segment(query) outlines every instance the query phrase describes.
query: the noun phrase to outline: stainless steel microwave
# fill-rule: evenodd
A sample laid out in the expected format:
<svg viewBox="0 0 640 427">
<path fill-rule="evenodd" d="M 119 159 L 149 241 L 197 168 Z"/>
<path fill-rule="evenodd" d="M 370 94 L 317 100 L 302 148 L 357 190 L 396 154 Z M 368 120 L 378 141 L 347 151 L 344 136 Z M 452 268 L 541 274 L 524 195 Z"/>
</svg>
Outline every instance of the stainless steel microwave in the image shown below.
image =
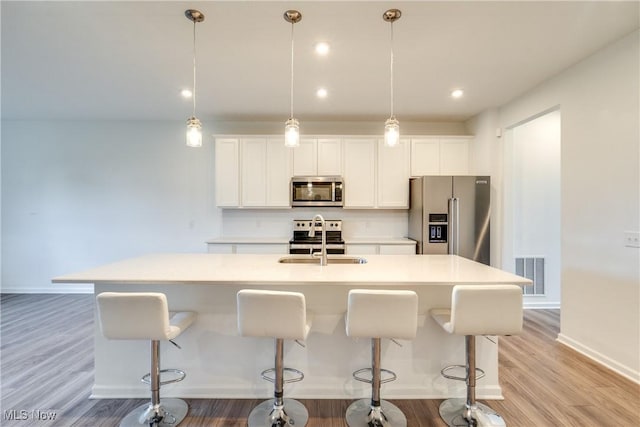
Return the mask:
<svg viewBox="0 0 640 427">
<path fill-rule="evenodd" d="M 339 207 L 343 206 L 344 188 L 344 183 L 342 177 L 338 176 L 326 176 L 322 177 L 316 176 L 296 176 L 291 178 L 291 188 L 290 190 L 292 207 L 309 206 L 335 206 Z"/>
</svg>

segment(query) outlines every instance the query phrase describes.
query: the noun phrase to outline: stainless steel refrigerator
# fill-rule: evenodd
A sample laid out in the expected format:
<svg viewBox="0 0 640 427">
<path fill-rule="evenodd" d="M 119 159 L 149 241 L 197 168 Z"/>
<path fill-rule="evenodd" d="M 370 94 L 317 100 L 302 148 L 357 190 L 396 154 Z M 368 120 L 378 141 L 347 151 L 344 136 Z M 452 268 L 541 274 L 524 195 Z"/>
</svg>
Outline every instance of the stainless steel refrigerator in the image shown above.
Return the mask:
<svg viewBox="0 0 640 427">
<path fill-rule="evenodd" d="M 490 176 L 423 176 L 410 179 L 409 238 L 417 241 L 417 254 L 456 254 L 489 265 L 490 261 Z"/>
</svg>

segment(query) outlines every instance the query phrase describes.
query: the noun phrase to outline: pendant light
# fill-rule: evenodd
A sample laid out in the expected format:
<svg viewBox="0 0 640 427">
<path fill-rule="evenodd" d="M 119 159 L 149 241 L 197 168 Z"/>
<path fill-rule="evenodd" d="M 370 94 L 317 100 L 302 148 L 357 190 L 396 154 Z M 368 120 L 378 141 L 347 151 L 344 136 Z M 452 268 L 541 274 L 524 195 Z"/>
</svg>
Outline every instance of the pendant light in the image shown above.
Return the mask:
<svg viewBox="0 0 640 427">
<path fill-rule="evenodd" d="M 383 13 L 383 19 L 391 24 L 390 40 L 391 44 L 390 55 L 390 117 L 385 121 L 384 141 L 385 145 L 391 147 L 398 145 L 400 136 L 399 131 L 399 123 L 394 114 L 394 63 L 393 28 L 393 23 L 401 17 L 401 11 L 397 9 L 389 9 Z"/>
<path fill-rule="evenodd" d="M 296 10 L 287 10 L 283 16 L 286 21 L 292 24 L 291 27 L 291 61 L 290 74 L 291 78 L 290 83 L 290 117 L 285 124 L 285 145 L 288 147 L 299 147 L 299 122 L 293 117 L 293 100 L 294 56 L 294 24 L 298 22 L 303 18 L 300 12 Z"/>
<path fill-rule="evenodd" d="M 193 9 L 189 9 L 185 11 L 185 15 L 189 20 L 193 22 L 193 90 L 192 92 L 193 108 L 192 116 L 187 120 L 186 145 L 190 147 L 202 147 L 202 127 L 200 121 L 195 117 L 196 101 L 196 27 L 196 23 L 204 21 L 204 14 L 197 10 Z"/>
</svg>

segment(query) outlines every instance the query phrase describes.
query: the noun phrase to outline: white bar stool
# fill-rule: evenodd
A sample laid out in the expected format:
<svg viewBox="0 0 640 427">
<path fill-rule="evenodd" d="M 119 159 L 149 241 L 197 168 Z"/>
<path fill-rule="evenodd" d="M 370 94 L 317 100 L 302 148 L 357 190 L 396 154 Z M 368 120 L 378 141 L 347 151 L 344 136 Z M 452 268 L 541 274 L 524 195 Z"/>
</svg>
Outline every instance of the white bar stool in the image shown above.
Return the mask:
<svg viewBox="0 0 640 427">
<path fill-rule="evenodd" d="M 380 360 L 381 346 L 381 338 L 412 340 L 416 335 L 418 298 L 416 292 L 404 290 L 350 290 L 348 297 L 348 306 L 346 320 L 346 336 L 371 338 L 372 352 L 372 368 L 366 368 L 355 371 L 353 375 L 356 380 L 372 384 L 372 394 L 371 399 L 361 399 L 354 402 L 347 408 L 346 415 L 347 424 L 351 427 L 405 427 L 407 423 L 406 417 L 399 408 L 391 403 L 380 398 L 380 389 L 382 384 L 396 379 L 396 375 L 391 371 L 381 368 Z M 371 371 L 371 379 L 361 377 L 360 374 L 366 371 Z M 388 378 L 382 379 L 382 372 L 389 374 Z"/>
<path fill-rule="evenodd" d="M 451 308 L 436 308 L 429 311 L 433 318 L 447 333 L 465 336 L 466 358 L 466 366 L 456 365 L 445 367 L 441 374 L 447 378 L 466 381 L 467 399 L 458 399 L 454 398 L 443 401 L 439 408 L 441 418 L 450 426 L 506 426 L 504 419 L 489 407 L 476 401 L 475 391 L 476 379 L 484 377 L 484 372 L 476 367 L 475 336 L 488 335 L 512 335 L 521 333 L 523 321 L 523 308 L 522 289 L 515 285 L 458 285 L 453 288 Z M 465 377 L 456 377 L 447 373 L 451 369 L 456 367 L 465 367 Z M 476 371 L 480 371 L 481 375 L 476 376 Z"/>
<path fill-rule="evenodd" d="M 302 427 L 306 425 L 308 420 L 308 412 L 304 405 L 295 399 L 283 399 L 283 384 L 300 381 L 304 378 L 304 374 L 298 370 L 284 367 L 283 360 L 283 353 L 284 339 L 299 340 L 305 340 L 311 328 L 311 318 L 307 316 L 305 298 L 302 293 L 292 292 L 261 290 L 240 290 L 237 295 L 238 331 L 241 336 L 258 337 L 273 337 L 275 341 L 275 367 L 261 372 L 262 378 L 275 384 L 274 399 L 265 401 L 254 408 L 249 415 L 248 422 L 248 427 L 298 426 Z M 284 371 L 293 372 L 297 376 L 284 380 Z M 273 372 L 274 377 L 269 376 Z"/>
<path fill-rule="evenodd" d="M 150 384 L 151 401 L 136 408 L 121 421 L 120 426 L 125 427 L 146 425 L 155 427 L 174 426 L 180 423 L 185 417 L 188 411 L 188 404 L 180 399 L 165 399 L 160 401 L 160 385 L 182 381 L 186 375 L 183 371 L 175 369 L 160 370 L 160 354 L 159 347 L 160 341 L 169 341 L 178 347 L 173 340 L 192 324 L 196 316 L 194 312 L 183 312 L 169 313 L 166 296 L 161 293 L 126 293 L 105 292 L 97 295 L 97 303 L 99 322 L 102 333 L 107 339 L 124 340 L 151 340 L 151 372 L 141 378 L 143 382 Z M 161 381 L 160 374 L 165 372 L 177 375 L 173 380 Z"/>
</svg>

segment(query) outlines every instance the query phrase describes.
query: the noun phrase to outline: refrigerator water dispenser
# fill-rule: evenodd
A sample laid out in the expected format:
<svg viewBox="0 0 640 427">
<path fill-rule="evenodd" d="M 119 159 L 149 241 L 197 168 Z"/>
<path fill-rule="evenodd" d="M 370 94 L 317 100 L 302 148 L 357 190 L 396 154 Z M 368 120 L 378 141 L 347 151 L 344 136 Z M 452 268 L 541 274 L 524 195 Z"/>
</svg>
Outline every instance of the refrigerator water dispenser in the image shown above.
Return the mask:
<svg viewBox="0 0 640 427">
<path fill-rule="evenodd" d="M 447 243 L 448 229 L 448 214 L 429 214 L 429 243 Z"/>
</svg>

